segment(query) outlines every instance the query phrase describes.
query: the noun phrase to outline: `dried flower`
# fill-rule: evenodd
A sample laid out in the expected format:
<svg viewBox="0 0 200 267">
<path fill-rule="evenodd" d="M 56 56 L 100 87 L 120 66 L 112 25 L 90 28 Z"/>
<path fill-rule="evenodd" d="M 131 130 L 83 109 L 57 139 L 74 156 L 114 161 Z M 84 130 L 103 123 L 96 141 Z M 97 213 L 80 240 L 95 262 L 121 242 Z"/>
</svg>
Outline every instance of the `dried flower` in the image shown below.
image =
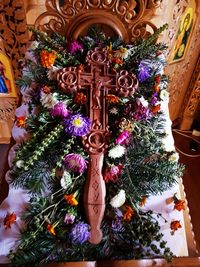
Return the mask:
<svg viewBox="0 0 200 267">
<path fill-rule="evenodd" d="M 129 141 L 130 133 L 127 131 L 123 131 L 117 138 L 115 143 L 119 145 L 127 144 Z"/>
<path fill-rule="evenodd" d="M 70 154 L 65 155 L 64 160 L 65 165 L 67 168 L 68 169 L 74 172 L 83 173 L 86 169 L 87 167 L 85 159 L 79 154 L 72 153 Z"/>
<path fill-rule="evenodd" d="M 114 159 L 119 158 L 121 158 L 125 153 L 125 147 L 124 147 L 120 145 L 116 145 L 116 146 L 109 150 L 108 155 L 109 157 Z"/>
<path fill-rule="evenodd" d="M 69 186 L 70 185 L 72 184 L 72 180 L 71 175 L 69 172 L 65 171 L 64 171 L 63 175 L 60 181 L 61 186 L 63 189 L 67 189 Z"/>
<path fill-rule="evenodd" d="M 124 207 L 123 208 L 123 217 L 124 221 L 130 221 L 132 218 L 134 214 L 134 211 L 131 206 L 127 205 Z"/>
<path fill-rule="evenodd" d="M 144 82 L 145 81 L 149 78 L 151 74 L 150 73 L 150 68 L 148 64 L 147 65 L 146 61 L 141 61 L 139 65 L 138 74 L 138 79 L 140 82 Z"/>
<path fill-rule="evenodd" d="M 13 212 L 14 213 L 9 214 L 11 213 L 7 213 L 6 217 L 4 218 L 4 222 L 5 230 L 8 230 L 6 229 L 11 228 L 11 224 L 15 223 L 16 222 L 16 218 L 17 218 L 15 213 Z"/>
<path fill-rule="evenodd" d="M 54 107 L 54 106 L 58 101 L 55 95 L 50 93 L 48 94 L 47 94 L 42 91 L 41 90 L 40 100 L 41 104 L 46 108 L 50 109 Z"/>
<path fill-rule="evenodd" d="M 134 128 L 134 124 L 129 120 L 125 118 L 122 118 L 119 124 L 119 127 L 121 130 L 125 130 L 129 132 L 132 132 Z"/>
<path fill-rule="evenodd" d="M 110 114 L 117 115 L 118 113 L 118 109 L 116 107 L 112 107 L 109 111 Z"/>
<path fill-rule="evenodd" d="M 90 235 L 89 231 L 88 228 L 89 230 L 89 225 L 85 223 L 81 222 L 80 222 L 76 224 L 72 227 L 69 237 L 70 235 L 70 238 L 73 244 L 82 244 L 84 243 L 89 239 Z"/>
<path fill-rule="evenodd" d="M 57 117 L 66 118 L 70 113 L 66 106 L 63 102 L 59 102 L 55 104 L 50 113 L 51 113 L 52 116 Z"/>
<path fill-rule="evenodd" d="M 19 116 L 21 117 L 17 117 L 16 122 L 16 126 L 22 128 L 24 128 L 26 124 L 26 117 L 24 116 Z"/>
<path fill-rule="evenodd" d="M 111 104 L 115 104 L 119 103 L 120 99 L 120 98 L 112 94 L 108 94 L 106 97 L 106 100 L 109 101 L 107 102 Z"/>
<path fill-rule="evenodd" d="M 118 194 L 113 197 L 110 201 L 110 205 L 114 208 L 118 208 L 120 207 L 125 203 L 126 199 L 126 195 L 124 190 L 122 189 L 121 189 Z"/>
<path fill-rule="evenodd" d="M 69 43 L 68 48 L 69 53 L 73 54 L 79 51 L 82 52 L 83 50 L 83 44 L 77 41 L 73 41 Z"/>
<path fill-rule="evenodd" d="M 46 85 L 43 87 L 42 86 L 42 90 L 45 94 L 49 94 L 51 91 L 51 87 L 50 87 Z"/>
<path fill-rule="evenodd" d="M 106 183 L 110 181 L 116 182 L 115 181 L 117 180 L 118 176 L 119 175 L 121 174 L 123 167 L 123 165 L 122 164 L 118 164 L 116 167 L 116 165 L 112 165 L 111 167 L 106 168 L 104 176 L 104 179 Z"/>
<path fill-rule="evenodd" d="M 171 222 L 170 226 L 171 230 L 176 231 L 180 228 L 182 228 L 181 223 L 180 225 L 180 221 L 176 220 L 175 220 Z"/>
<path fill-rule="evenodd" d="M 77 206 L 78 204 L 78 202 L 75 197 L 74 194 L 69 194 L 71 195 L 64 195 L 64 199 L 66 200 L 69 205 L 73 206 Z"/>
<path fill-rule="evenodd" d="M 147 199 L 147 197 L 145 196 L 143 196 L 140 202 L 140 206 L 143 207 L 141 206 L 145 206 Z"/>
<path fill-rule="evenodd" d="M 42 50 L 40 53 L 40 57 L 41 63 L 44 68 L 48 68 L 54 65 L 56 58 L 56 53 L 55 51 L 51 52 L 45 51 L 47 50 Z"/>
<path fill-rule="evenodd" d="M 74 99 L 74 103 L 79 104 L 85 104 L 87 102 L 87 98 L 85 94 L 83 93 L 75 93 L 74 97 L 73 101 Z"/>
<path fill-rule="evenodd" d="M 179 199 L 174 195 L 173 199 L 174 201 L 174 209 L 179 210 L 177 211 L 185 210 L 185 201 L 180 199 Z"/>
<path fill-rule="evenodd" d="M 47 227 L 48 232 L 53 235 L 55 236 L 56 235 L 55 228 L 52 224 L 48 224 Z"/>
<path fill-rule="evenodd" d="M 76 114 L 69 117 L 69 118 L 64 120 L 65 130 L 65 132 L 73 136 L 85 136 L 90 130 L 91 125 L 91 121 L 90 119 L 79 114 Z"/>
<path fill-rule="evenodd" d="M 67 224 L 73 224 L 75 220 L 75 216 L 72 214 L 68 213 L 65 215 L 64 222 Z"/>
</svg>

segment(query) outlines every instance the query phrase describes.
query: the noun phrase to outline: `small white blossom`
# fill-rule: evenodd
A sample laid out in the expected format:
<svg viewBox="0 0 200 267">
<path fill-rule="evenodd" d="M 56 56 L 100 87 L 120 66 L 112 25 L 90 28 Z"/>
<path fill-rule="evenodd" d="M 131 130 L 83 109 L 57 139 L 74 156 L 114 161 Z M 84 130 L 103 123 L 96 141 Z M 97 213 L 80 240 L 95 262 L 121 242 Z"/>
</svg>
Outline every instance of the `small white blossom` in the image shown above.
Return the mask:
<svg viewBox="0 0 200 267">
<path fill-rule="evenodd" d="M 51 66 L 48 71 L 47 75 L 50 81 L 51 80 L 56 80 L 58 71 L 62 68 L 61 67 Z"/>
<path fill-rule="evenodd" d="M 33 41 L 30 46 L 30 49 L 34 50 L 38 48 L 39 44 L 39 42 L 37 41 Z"/>
<path fill-rule="evenodd" d="M 161 90 L 160 95 L 161 100 L 165 101 L 169 99 L 169 93 L 165 90 Z"/>
<path fill-rule="evenodd" d="M 147 100 L 145 100 L 145 99 L 142 95 L 142 97 L 136 99 L 143 105 L 143 107 L 147 108 L 149 104 Z"/>
<path fill-rule="evenodd" d="M 175 152 L 170 156 L 169 157 L 169 161 L 171 161 L 178 162 L 179 158 L 179 154 L 176 152 Z"/>
<path fill-rule="evenodd" d="M 43 92 L 41 92 L 41 96 L 40 98 L 41 104 L 45 107 L 50 109 L 54 107 L 54 106 L 58 101 L 58 100 L 56 96 L 57 95 L 51 94 L 52 93 L 47 94 Z"/>
<path fill-rule="evenodd" d="M 63 189 L 67 189 L 69 186 L 70 185 L 72 184 L 72 180 L 71 175 L 69 172 L 65 171 L 64 171 L 63 175 L 60 181 L 61 186 Z"/>
<path fill-rule="evenodd" d="M 114 57 L 119 58 L 126 59 L 127 58 L 129 54 L 128 49 L 127 49 L 123 47 L 119 48 L 121 49 L 115 51 L 114 56 Z"/>
<path fill-rule="evenodd" d="M 116 107 L 112 107 L 109 111 L 111 115 L 112 114 L 117 115 L 118 113 L 118 109 Z"/>
<path fill-rule="evenodd" d="M 110 201 L 110 205 L 114 208 L 118 208 L 120 207 L 125 203 L 126 199 L 126 195 L 124 190 L 120 190 L 118 194 L 113 197 Z"/>
<path fill-rule="evenodd" d="M 125 151 L 125 147 L 120 145 L 116 145 L 116 146 L 109 150 L 108 155 L 109 157 L 114 159 L 116 158 L 120 158 L 124 155 Z"/>
<path fill-rule="evenodd" d="M 16 166 L 19 168 L 22 168 L 24 165 L 24 161 L 23 160 L 19 160 L 16 162 Z"/>
</svg>

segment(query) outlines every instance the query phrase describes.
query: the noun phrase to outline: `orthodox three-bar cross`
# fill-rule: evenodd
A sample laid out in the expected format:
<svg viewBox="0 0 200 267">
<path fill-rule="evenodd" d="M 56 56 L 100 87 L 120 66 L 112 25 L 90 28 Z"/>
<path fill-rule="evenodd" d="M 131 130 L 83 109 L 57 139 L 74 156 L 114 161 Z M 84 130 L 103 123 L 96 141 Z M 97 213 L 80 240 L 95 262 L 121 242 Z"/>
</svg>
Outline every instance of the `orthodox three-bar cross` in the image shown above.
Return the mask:
<svg viewBox="0 0 200 267">
<path fill-rule="evenodd" d="M 111 63 L 109 59 L 109 55 L 106 49 L 96 48 L 88 52 L 86 59 L 86 65 L 84 71 L 77 67 L 69 67 L 61 70 L 58 75 L 58 83 L 60 88 L 66 93 L 85 92 L 87 96 L 88 102 L 86 106 L 87 114 L 92 122 L 91 130 L 88 135 L 83 137 L 83 143 L 89 154 L 89 160 L 88 171 L 84 193 L 84 205 L 86 217 L 91 228 L 89 241 L 93 244 L 98 244 L 102 238 L 102 232 L 100 228 L 105 209 L 105 198 L 106 194 L 105 183 L 103 179 L 102 172 L 104 154 L 108 146 L 109 133 L 108 116 L 108 111 L 107 94 L 112 94 L 125 97 L 133 95 L 138 85 L 138 82 L 136 78 L 132 73 L 128 73 L 126 70 L 122 70 L 118 73 L 112 73 L 111 68 Z"/>
</svg>

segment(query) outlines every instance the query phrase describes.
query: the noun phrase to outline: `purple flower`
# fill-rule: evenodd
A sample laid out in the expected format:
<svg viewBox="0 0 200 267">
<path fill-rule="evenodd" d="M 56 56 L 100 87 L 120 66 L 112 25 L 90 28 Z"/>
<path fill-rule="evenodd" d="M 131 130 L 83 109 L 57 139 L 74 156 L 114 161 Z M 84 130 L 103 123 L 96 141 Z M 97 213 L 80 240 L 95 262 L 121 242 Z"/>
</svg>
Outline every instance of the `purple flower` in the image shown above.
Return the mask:
<svg viewBox="0 0 200 267">
<path fill-rule="evenodd" d="M 139 65 L 138 74 L 138 78 L 140 82 L 144 82 L 145 81 L 149 78 L 151 74 L 150 73 L 150 68 L 147 63 L 146 63 L 143 61 L 141 61 Z"/>
<path fill-rule="evenodd" d="M 64 222 L 67 224 L 73 224 L 75 220 L 75 216 L 72 214 L 68 213 L 65 215 Z"/>
<path fill-rule="evenodd" d="M 158 100 L 158 93 L 155 92 L 152 96 L 151 101 L 151 105 L 154 106 L 155 106 Z"/>
<path fill-rule="evenodd" d="M 50 113 L 52 114 L 50 115 L 57 117 L 61 117 L 66 118 L 70 113 L 66 106 L 63 102 L 59 102 L 55 104 Z"/>
<path fill-rule="evenodd" d="M 77 41 L 73 41 L 69 43 L 71 44 L 68 45 L 68 49 L 71 54 L 73 54 L 79 51 L 83 51 L 83 44 Z"/>
<path fill-rule="evenodd" d="M 89 225 L 85 223 L 81 222 L 78 223 L 73 226 L 69 235 L 71 240 L 73 244 L 82 244 L 87 241 L 90 236 L 90 232 L 88 231 Z"/>
<path fill-rule="evenodd" d="M 111 226 L 113 231 L 115 232 L 119 232 L 124 230 L 124 228 L 122 224 L 122 220 L 119 218 L 116 219 L 112 221 L 112 226 Z"/>
<path fill-rule="evenodd" d="M 86 161 L 80 154 L 70 153 L 72 154 L 69 154 L 64 157 L 64 161 L 65 165 L 67 168 L 68 169 L 74 172 L 83 173 L 86 169 L 87 168 Z"/>
<path fill-rule="evenodd" d="M 130 136 L 129 132 L 128 131 L 123 131 L 117 138 L 116 140 L 116 144 L 121 144 L 119 145 L 123 144 L 127 144 L 129 140 L 128 140 Z"/>
<path fill-rule="evenodd" d="M 68 119 L 64 120 L 65 128 L 65 132 L 73 136 L 85 136 L 90 130 L 91 124 L 91 120 L 89 118 L 81 116 L 80 114 L 75 114 L 77 115 L 73 115 Z"/>
<path fill-rule="evenodd" d="M 151 114 L 149 108 L 144 107 L 140 102 L 139 106 L 137 103 L 136 109 L 133 115 L 133 119 L 137 120 L 137 121 L 141 120 L 145 120 L 150 118 L 151 116 Z"/>
</svg>

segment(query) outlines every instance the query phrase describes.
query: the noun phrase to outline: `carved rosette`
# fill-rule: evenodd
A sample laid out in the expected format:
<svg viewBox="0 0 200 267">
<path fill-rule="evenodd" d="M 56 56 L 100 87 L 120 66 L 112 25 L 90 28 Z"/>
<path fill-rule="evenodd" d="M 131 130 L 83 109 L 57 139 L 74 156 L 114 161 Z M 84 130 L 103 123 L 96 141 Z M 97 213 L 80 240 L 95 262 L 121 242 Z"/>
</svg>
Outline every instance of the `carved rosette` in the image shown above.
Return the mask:
<svg viewBox="0 0 200 267">
<path fill-rule="evenodd" d="M 77 91 L 78 77 L 78 71 L 76 67 L 71 67 L 67 68 L 64 68 L 58 72 L 57 78 L 58 82 L 58 85 L 62 91 L 63 90 L 66 93 L 72 93 Z"/>
<path fill-rule="evenodd" d="M 128 71 L 124 70 L 122 70 L 117 76 L 117 94 L 120 96 L 126 97 L 131 96 L 135 93 L 135 91 L 138 87 L 138 81 L 136 77 L 133 73 L 129 73 Z"/>
</svg>

